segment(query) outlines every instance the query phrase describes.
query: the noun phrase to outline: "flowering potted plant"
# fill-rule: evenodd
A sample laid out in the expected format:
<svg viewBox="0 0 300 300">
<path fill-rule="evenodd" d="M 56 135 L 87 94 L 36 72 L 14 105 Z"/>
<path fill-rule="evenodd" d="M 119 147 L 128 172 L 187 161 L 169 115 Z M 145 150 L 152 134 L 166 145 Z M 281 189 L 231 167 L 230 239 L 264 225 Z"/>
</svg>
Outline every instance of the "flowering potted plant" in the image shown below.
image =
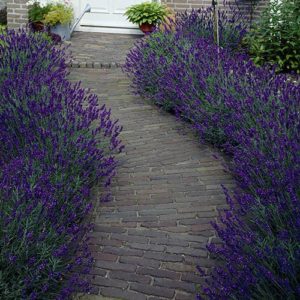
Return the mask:
<svg viewBox="0 0 300 300">
<path fill-rule="evenodd" d="M 140 29 L 145 33 L 148 33 L 153 31 L 156 25 L 165 19 L 169 13 L 166 7 L 156 2 L 146 2 L 129 7 L 125 13 L 125 15 L 129 21 L 135 24 L 139 25 Z"/>
<path fill-rule="evenodd" d="M 29 8 L 29 20 L 34 30 L 43 30 L 45 24 L 49 29 L 52 34 L 59 35 L 62 39 L 67 40 L 70 38 L 70 24 L 73 18 L 73 9 L 69 0 L 31 0 L 26 3 Z"/>
</svg>

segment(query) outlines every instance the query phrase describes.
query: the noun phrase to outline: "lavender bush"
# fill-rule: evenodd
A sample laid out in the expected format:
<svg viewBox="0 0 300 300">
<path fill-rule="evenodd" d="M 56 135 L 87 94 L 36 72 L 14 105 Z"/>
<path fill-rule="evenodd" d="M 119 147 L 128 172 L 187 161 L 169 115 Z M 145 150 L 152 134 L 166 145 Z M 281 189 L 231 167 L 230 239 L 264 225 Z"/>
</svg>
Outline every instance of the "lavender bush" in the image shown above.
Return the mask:
<svg viewBox="0 0 300 300">
<path fill-rule="evenodd" d="M 212 299 L 298 299 L 300 295 L 300 188 L 300 92 L 299 85 L 289 82 L 284 75 L 276 75 L 275 70 L 257 67 L 253 63 L 245 54 L 234 53 L 229 45 L 219 49 L 210 37 L 204 34 L 196 37 L 193 30 L 189 33 L 189 27 L 181 23 L 175 31 L 157 32 L 141 42 L 129 54 L 124 69 L 132 79 L 135 92 L 163 107 L 172 111 L 185 120 L 190 121 L 203 140 L 208 141 L 224 149 L 232 155 L 232 162 L 229 166 L 237 181 L 237 188 L 233 196 L 225 190 L 230 209 L 220 212 L 220 222 L 213 225 L 223 243 L 208 245 L 209 252 L 221 262 L 215 267 L 200 294 Z"/>
<path fill-rule="evenodd" d="M 80 274 L 87 272 L 92 261 L 84 235 L 91 225 L 83 220 L 91 210 L 90 189 L 100 180 L 104 189 L 108 186 L 115 171 L 116 163 L 114 153 L 123 150 L 118 136 L 122 128 L 110 116 L 110 111 L 103 106 L 99 106 L 97 96 L 88 93 L 77 84 L 72 84 L 66 79 L 67 74 L 64 49 L 53 48 L 50 43 L 38 34 L 11 31 L 6 35 L 0 37 L 4 42 L 4 46 L 0 46 L 0 103 L 0 264 L 0 299 L 66 299 L 75 291 L 84 291 L 88 289 L 88 284 Z"/>
<path fill-rule="evenodd" d="M 174 110 L 174 104 L 173 98 L 177 95 L 172 93 L 172 89 L 165 90 L 167 87 L 164 82 L 165 70 L 171 67 L 172 68 L 176 67 L 176 57 L 180 56 L 182 51 L 193 51 L 195 44 L 199 38 L 204 38 L 212 43 L 214 40 L 213 26 L 212 9 L 208 8 L 177 14 L 175 20 L 170 20 L 169 24 L 165 26 L 164 30 L 158 30 L 151 35 L 151 38 L 141 40 L 136 43 L 135 48 L 128 56 L 124 69 L 128 74 L 132 74 L 133 84 L 134 91 L 151 99 L 168 110 Z M 247 24 L 242 22 L 242 17 L 239 13 L 235 12 L 233 8 L 227 6 L 226 11 L 219 11 L 220 45 L 233 52 L 242 40 L 246 32 Z M 148 73 L 148 68 L 154 71 Z"/>
<path fill-rule="evenodd" d="M 220 47 L 229 49 L 232 51 L 236 51 L 247 32 L 248 22 L 248 18 L 244 15 L 240 13 L 236 7 L 226 3 L 224 0 L 222 8 L 218 10 L 218 16 L 219 38 Z M 213 11 L 212 7 L 207 7 L 209 8 L 188 11 L 177 14 L 175 22 L 171 22 L 171 26 L 175 27 L 175 31 L 181 33 L 184 37 L 194 41 L 200 38 L 204 38 L 213 42 L 214 40 L 214 24 Z"/>
</svg>

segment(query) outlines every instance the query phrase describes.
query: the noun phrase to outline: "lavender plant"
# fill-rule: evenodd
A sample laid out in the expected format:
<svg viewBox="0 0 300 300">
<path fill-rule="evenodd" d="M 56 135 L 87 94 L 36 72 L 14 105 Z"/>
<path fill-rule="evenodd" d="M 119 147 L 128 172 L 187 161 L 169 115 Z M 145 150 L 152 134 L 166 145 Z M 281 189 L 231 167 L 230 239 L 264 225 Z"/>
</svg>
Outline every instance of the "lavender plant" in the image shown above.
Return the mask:
<svg viewBox="0 0 300 300">
<path fill-rule="evenodd" d="M 168 110 L 174 110 L 174 104 L 173 97 L 177 96 L 172 93 L 166 97 L 166 86 L 161 78 L 165 75 L 165 71 L 173 63 L 172 68 L 176 67 L 177 61 L 173 58 L 180 56 L 181 50 L 187 51 L 192 50 L 195 46 L 196 41 L 200 38 L 204 38 L 213 43 L 214 37 L 213 27 L 212 8 L 195 10 L 177 14 L 175 20 L 170 20 L 163 30 L 157 30 L 151 36 L 151 38 L 138 41 L 134 48 L 128 56 L 124 67 L 124 71 L 132 75 L 133 83 L 132 81 L 133 90 L 151 99 Z M 246 32 L 247 24 L 242 22 L 242 16 L 232 8 L 227 6 L 227 11 L 219 11 L 220 45 L 233 52 L 241 41 Z M 153 69 L 153 72 L 148 72 L 148 68 Z M 228 15 L 228 10 L 230 13 L 230 18 Z M 168 93 L 172 90 L 168 88 Z"/>
<path fill-rule="evenodd" d="M 275 72 L 254 67 L 251 61 L 246 61 L 234 56 L 234 61 L 227 56 L 221 56 L 227 61 L 238 76 L 233 78 L 229 71 L 225 78 L 228 86 L 223 89 L 224 98 L 222 102 L 228 113 L 222 116 L 222 111 L 214 119 L 217 124 L 209 123 L 210 128 L 214 126 L 223 128 L 225 135 L 226 149 L 229 143 L 233 159 L 231 170 L 237 181 L 238 187 L 233 197 L 226 192 L 230 209 L 220 214 L 221 225 L 213 224 L 224 244 L 218 245 L 209 245 L 210 252 L 226 263 L 222 267 L 216 268 L 204 291 L 211 299 L 297 299 L 299 295 L 299 282 L 300 266 L 299 261 L 300 247 L 299 222 L 300 192 L 299 188 L 300 176 L 300 138 L 299 134 L 300 122 L 300 90 L 298 86 L 288 82 L 284 76 L 275 76 Z M 200 125 L 203 131 L 208 126 L 204 123 Z"/>
<path fill-rule="evenodd" d="M 300 295 L 300 237 L 299 233 L 300 217 L 300 87 L 283 75 L 277 75 L 274 69 L 256 67 L 246 55 L 233 52 L 230 45 L 219 48 L 214 44 L 211 36 L 194 31 L 193 27 L 184 22 L 173 32 L 169 30 L 153 34 L 131 51 L 127 58 L 127 63 L 124 69 L 133 80 L 133 87 L 137 93 L 174 112 L 181 118 L 190 122 L 198 132 L 202 140 L 208 141 L 224 149 L 232 155 L 232 162 L 229 167 L 237 182 L 237 189 L 232 196 L 224 189 L 230 209 L 220 212 L 220 222 L 213 225 L 223 243 L 208 245 L 208 250 L 220 263 L 211 273 L 198 298 L 205 297 L 213 299 L 298 299 Z M 151 78 L 154 82 L 149 82 L 146 78 Z"/>
<path fill-rule="evenodd" d="M 218 10 L 218 17 L 219 39 L 220 47 L 229 49 L 232 51 L 236 51 L 247 32 L 248 24 L 248 20 L 246 16 L 241 13 L 233 6 L 224 1 L 222 9 Z M 177 14 L 177 16 L 174 24 L 177 32 L 181 32 L 185 37 L 194 41 L 200 38 L 205 38 L 209 40 L 213 43 L 214 39 L 214 27 L 213 10 L 212 6 L 207 8 L 189 11 Z"/>
<path fill-rule="evenodd" d="M 75 291 L 87 291 L 88 284 L 81 275 L 87 272 L 92 260 L 84 235 L 91 228 L 89 223 L 83 221 L 92 209 L 90 190 L 99 180 L 105 190 L 115 172 L 116 164 L 114 153 L 121 151 L 123 147 L 118 137 L 122 127 L 110 118 L 110 110 L 99 104 L 96 96 L 88 93 L 78 84 L 71 84 L 67 79 L 67 74 L 64 49 L 52 48 L 50 44 L 38 35 L 10 31 L 7 35 L 0 37 L 5 42 L 5 46 L 0 46 L 0 129 L 0 287 L 0 299 L 67 299 Z"/>
</svg>

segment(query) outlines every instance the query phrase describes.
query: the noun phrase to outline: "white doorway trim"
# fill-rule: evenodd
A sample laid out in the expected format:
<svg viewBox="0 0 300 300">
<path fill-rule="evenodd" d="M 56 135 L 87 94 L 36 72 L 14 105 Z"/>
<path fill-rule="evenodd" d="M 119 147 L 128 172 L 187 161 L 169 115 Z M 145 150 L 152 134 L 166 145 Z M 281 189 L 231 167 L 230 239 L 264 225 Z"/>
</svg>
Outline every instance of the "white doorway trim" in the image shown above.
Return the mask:
<svg viewBox="0 0 300 300">
<path fill-rule="evenodd" d="M 98 26 L 97 24 L 93 25 L 92 22 L 90 24 L 86 25 L 85 24 L 81 25 L 82 22 L 78 22 L 80 23 L 76 26 L 75 31 L 90 32 L 97 32 L 110 33 L 127 34 L 131 34 L 138 35 L 142 34 L 142 33 L 138 27 L 133 25 L 129 27 L 110 27 Z M 83 0 L 72 0 L 72 1 L 76 18 L 81 12 L 80 10 L 82 6 L 81 4 Z M 160 0 L 153 0 L 151 1 L 160 3 L 162 1 Z M 84 2 L 88 3 L 88 0 Z M 112 1 L 114 0 L 109 0 Z M 146 1 L 148 0 L 143 0 Z"/>
<path fill-rule="evenodd" d="M 119 28 L 93 26 L 84 26 L 78 25 L 77 27 L 76 25 L 75 31 L 86 32 L 93 32 L 97 33 L 97 32 L 102 33 L 106 33 L 123 34 L 127 34 L 140 35 L 143 33 L 137 28 L 138 29 Z"/>
</svg>

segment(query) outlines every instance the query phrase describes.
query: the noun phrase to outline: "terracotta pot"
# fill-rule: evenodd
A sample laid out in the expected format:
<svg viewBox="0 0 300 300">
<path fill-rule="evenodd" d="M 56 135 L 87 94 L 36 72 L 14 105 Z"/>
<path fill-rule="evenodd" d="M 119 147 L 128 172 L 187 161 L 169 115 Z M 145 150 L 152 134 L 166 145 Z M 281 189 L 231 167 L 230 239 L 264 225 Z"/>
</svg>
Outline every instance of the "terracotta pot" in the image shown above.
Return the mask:
<svg viewBox="0 0 300 300">
<path fill-rule="evenodd" d="M 44 23 L 37 21 L 39 22 L 34 22 L 30 23 L 31 27 L 32 27 L 33 31 L 37 32 L 42 31 L 46 28 L 45 27 Z"/>
<path fill-rule="evenodd" d="M 142 24 L 140 26 L 141 31 L 145 34 L 153 32 L 155 28 L 155 25 L 146 23 Z"/>
</svg>

